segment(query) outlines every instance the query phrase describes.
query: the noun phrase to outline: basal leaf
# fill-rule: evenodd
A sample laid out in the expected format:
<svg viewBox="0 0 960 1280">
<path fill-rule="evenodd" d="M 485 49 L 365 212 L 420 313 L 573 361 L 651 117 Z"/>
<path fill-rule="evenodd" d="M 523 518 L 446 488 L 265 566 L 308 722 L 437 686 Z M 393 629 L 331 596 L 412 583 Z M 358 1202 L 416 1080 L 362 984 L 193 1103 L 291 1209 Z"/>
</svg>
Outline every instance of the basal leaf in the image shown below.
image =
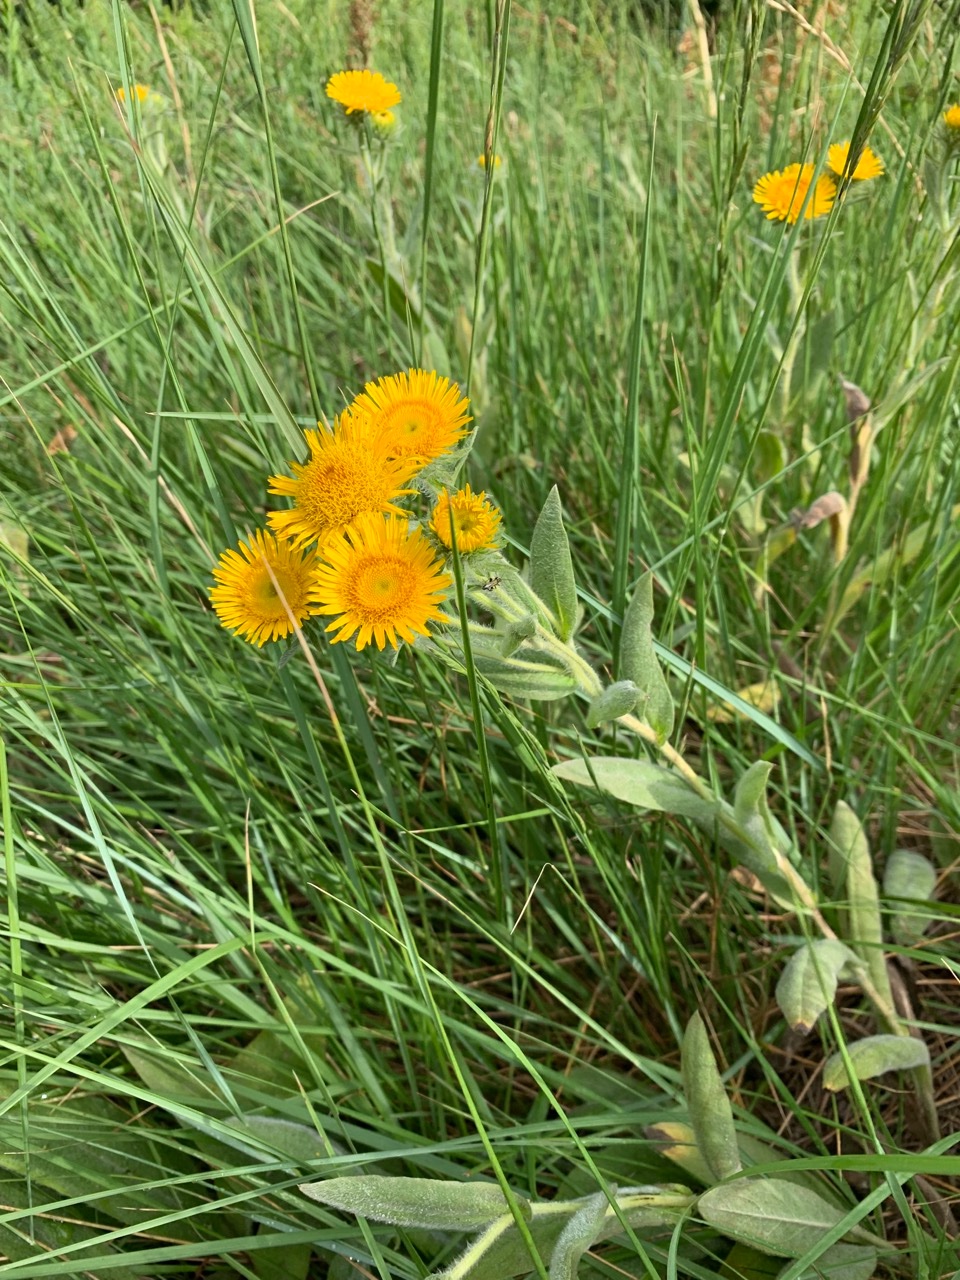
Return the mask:
<svg viewBox="0 0 960 1280">
<path fill-rule="evenodd" d="M 866 1080 L 893 1070 L 908 1070 L 930 1064 L 929 1051 L 924 1041 L 915 1036 L 875 1035 L 850 1043 L 847 1047 L 847 1054 L 857 1079 Z M 846 1063 L 838 1051 L 827 1060 L 823 1073 L 823 1085 L 833 1092 L 849 1086 L 850 1081 Z"/>
</svg>

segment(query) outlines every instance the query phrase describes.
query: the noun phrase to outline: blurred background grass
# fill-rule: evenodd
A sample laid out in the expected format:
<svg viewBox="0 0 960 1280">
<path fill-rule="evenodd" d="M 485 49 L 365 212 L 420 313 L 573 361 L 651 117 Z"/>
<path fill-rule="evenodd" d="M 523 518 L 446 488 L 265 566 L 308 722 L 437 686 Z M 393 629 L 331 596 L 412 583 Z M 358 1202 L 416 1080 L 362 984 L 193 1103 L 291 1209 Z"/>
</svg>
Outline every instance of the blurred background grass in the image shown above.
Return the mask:
<svg viewBox="0 0 960 1280">
<path fill-rule="evenodd" d="M 958 485 L 956 160 L 947 158 L 940 113 L 956 97 L 957 4 L 804 8 L 744 2 L 705 20 L 709 78 L 690 13 L 614 2 L 571 4 L 563 15 L 513 5 L 507 31 L 495 5 L 348 5 L 291 0 L 248 8 L 235 7 L 11 6 L 4 11 L 0 477 L 0 691 L 7 896 L 3 1049 L 1 1275 L 422 1276 L 441 1263 L 440 1243 L 342 1222 L 295 1190 L 302 1178 L 365 1168 L 453 1177 L 491 1173 L 490 1151 L 517 1188 L 542 1195 L 589 1190 L 588 1156 L 621 1184 L 671 1178 L 641 1128 L 676 1105 L 677 1032 L 698 1005 L 713 1016 L 743 1123 L 780 1125 L 786 1141 L 825 1155 L 864 1148 L 873 1124 L 892 1151 L 915 1145 L 898 1094 L 878 1087 L 865 1117 L 815 1087 L 819 1048 L 787 1061 L 771 990 L 796 923 L 776 916 L 705 840 L 559 788 L 548 764 L 583 747 L 631 751 L 569 703 L 528 708 L 485 695 L 483 725 L 474 724 L 467 688 L 424 653 L 387 661 L 314 646 L 335 719 L 304 662 L 232 640 L 205 603 L 213 558 L 264 518 L 267 476 L 297 454 L 297 429 L 338 411 L 368 380 L 419 362 L 468 384 L 480 430 L 467 477 L 501 504 L 518 563 L 546 492 L 560 486 L 588 619 L 583 650 L 607 670 L 616 632 L 615 571 L 656 569 L 662 642 L 674 652 L 686 752 L 725 787 L 758 755 L 776 760 L 777 806 L 817 873 L 825 818 L 843 796 L 865 817 L 879 859 L 901 844 L 931 853 L 943 873 L 936 929 L 908 961 L 933 1049 L 946 1131 L 956 1128 L 956 948 Z M 749 198 L 755 178 L 845 138 L 881 108 L 869 140 L 887 166 L 829 221 L 800 225 L 793 250 Z M 323 94 L 330 73 L 367 59 L 404 92 L 384 161 L 399 271 L 387 284 L 354 132 Z M 847 484 L 851 441 L 839 376 L 871 398 L 878 431 L 845 560 L 833 567 L 827 525 L 799 530 L 790 513 Z M 498 29 L 505 72 L 488 208 L 482 167 Z M 933 1276 L 947 1238 L 918 1193 L 910 1244 Z M 690 1276 L 721 1269 L 720 1240 L 692 1228 L 677 1265 Z M 649 1274 L 625 1244 L 582 1266 L 585 1277 Z M 779 734 L 756 714 L 715 715 L 724 694 L 752 687 Z M 806 330 L 786 391 L 777 367 L 798 313 Z M 118 110 L 114 89 L 139 81 L 160 96 L 151 106 Z M 505 876 L 506 910 L 498 918 L 490 889 L 494 859 Z M 791 253 L 806 291 L 799 308 L 786 283 Z M 439 58 L 430 54 L 436 14 L 444 18 Z M 642 327 L 631 339 L 642 276 Z"/>
</svg>

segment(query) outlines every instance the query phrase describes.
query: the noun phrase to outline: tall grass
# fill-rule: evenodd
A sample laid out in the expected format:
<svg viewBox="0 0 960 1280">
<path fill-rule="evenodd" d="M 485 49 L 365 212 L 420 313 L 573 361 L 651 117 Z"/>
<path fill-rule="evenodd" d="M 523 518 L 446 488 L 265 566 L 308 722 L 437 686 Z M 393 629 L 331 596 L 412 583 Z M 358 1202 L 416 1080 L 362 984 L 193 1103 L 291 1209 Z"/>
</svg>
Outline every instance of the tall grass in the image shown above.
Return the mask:
<svg viewBox="0 0 960 1280">
<path fill-rule="evenodd" d="M 296 1190 L 304 1179 L 363 1169 L 455 1178 L 481 1174 L 542 1196 L 671 1179 L 669 1166 L 640 1135 L 678 1100 L 677 1037 L 692 1010 L 706 1008 L 723 1046 L 745 1127 L 783 1123 L 783 1148 L 827 1156 L 839 1189 L 845 1152 L 911 1151 L 910 1122 L 884 1087 L 866 1091 L 867 1109 L 810 1110 L 811 1076 L 789 1075 L 772 999 L 780 945 L 794 933 L 704 839 L 562 789 L 548 770 L 557 755 L 630 749 L 571 704 L 513 705 L 405 649 L 395 664 L 318 643 L 315 663 L 244 645 L 219 628 L 205 598 L 218 551 L 263 519 L 266 476 L 299 454 L 300 428 L 334 414 L 369 378 L 417 363 L 466 379 L 479 429 L 469 475 L 500 503 L 518 562 L 546 492 L 560 485 L 587 615 L 584 652 L 608 669 L 626 587 L 651 564 L 689 752 L 721 783 L 764 752 L 777 762 L 777 808 L 816 868 L 834 801 L 855 803 L 881 856 L 903 843 L 933 852 L 944 882 L 935 939 L 912 953 L 949 1134 L 958 1127 L 952 1093 L 956 911 L 948 881 L 957 859 L 958 410 L 956 160 L 944 160 L 940 112 L 956 95 L 957 5 L 853 4 L 810 20 L 785 5 L 740 4 L 719 19 L 710 85 L 667 18 L 625 3 L 575 5 L 570 18 L 514 6 L 378 5 L 373 60 L 405 93 L 385 162 L 400 274 L 389 276 L 352 130 L 324 97 L 325 79 L 349 57 L 345 5 L 235 3 L 234 8 L 12 7 L 5 12 L 0 549 L 0 781 L 7 889 L 0 1276 L 423 1277 L 444 1263 L 443 1240 L 342 1220 Z M 750 202 L 755 177 L 867 130 L 888 171 L 829 219 L 780 229 Z M 838 375 L 870 396 L 879 430 L 842 563 L 833 565 L 827 525 L 805 529 L 773 560 L 794 510 L 847 485 L 851 442 Z M 582 1276 L 715 1275 L 724 1263 L 718 1238 L 690 1224 L 678 1255 L 667 1240 L 624 1244 L 582 1262 Z M 910 1205 L 885 1206 L 920 1275 L 948 1269 L 948 1231 L 927 1205 L 953 1189 L 912 1183 Z M 163 96 L 162 109 L 117 108 L 113 90 L 141 81 Z M 765 682 L 779 697 L 720 716 L 722 699 Z M 490 118 L 503 167 L 479 168 Z M 778 373 L 801 318 L 804 329 L 788 384 Z"/>
</svg>

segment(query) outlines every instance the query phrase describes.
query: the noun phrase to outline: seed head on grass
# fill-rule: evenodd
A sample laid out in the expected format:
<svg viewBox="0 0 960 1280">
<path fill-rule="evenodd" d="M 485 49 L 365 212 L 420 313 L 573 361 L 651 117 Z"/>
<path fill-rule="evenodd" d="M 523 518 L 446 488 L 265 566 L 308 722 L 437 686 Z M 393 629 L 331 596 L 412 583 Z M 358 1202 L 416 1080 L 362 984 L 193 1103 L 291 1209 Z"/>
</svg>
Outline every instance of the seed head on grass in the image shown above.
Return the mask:
<svg viewBox="0 0 960 1280">
<path fill-rule="evenodd" d="M 430 529 L 447 549 L 452 547 L 451 522 L 452 516 L 458 550 L 462 553 L 469 553 L 481 550 L 491 550 L 495 548 L 501 520 L 501 513 L 486 496 L 485 491 L 475 495 L 469 485 L 450 496 L 445 488 L 441 492 L 430 519 Z"/>
<path fill-rule="evenodd" d="M 358 651 L 373 642 L 382 650 L 387 643 L 397 649 L 399 638 L 411 643 L 417 635 L 429 635 L 428 623 L 448 621 L 438 607 L 452 580 L 418 525 L 410 529 L 407 519 L 394 516 L 362 515 L 343 536 L 326 542 L 315 578 L 321 615 L 337 615 L 325 630 L 333 632 L 332 643 L 355 639 Z"/>
<path fill-rule="evenodd" d="M 363 414 L 382 437 L 385 447 L 398 458 L 417 459 L 421 466 L 449 451 L 467 432 L 469 400 L 461 396 L 458 386 L 435 372 L 411 369 L 366 385 L 351 407 L 351 412 Z"/>
<path fill-rule="evenodd" d="M 403 514 L 395 500 L 411 492 L 404 486 L 418 469 L 414 462 L 392 456 L 379 439 L 380 432 L 361 417 L 345 414 L 335 422 L 333 432 L 323 428 L 304 432 L 311 456 L 304 464 L 290 463 L 294 476 L 280 475 L 270 476 L 269 493 L 292 497 L 295 503 L 291 509 L 269 512 L 268 519 L 271 528 L 300 547 L 316 541 L 320 544 L 346 530 L 358 516 L 369 512 Z"/>
<path fill-rule="evenodd" d="M 217 585 L 210 590 L 210 599 L 222 625 L 260 648 L 267 641 L 285 637 L 293 631 L 290 613 L 299 625 L 310 615 L 318 612 L 318 599 L 314 575 L 316 560 L 316 553 L 299 551 L 289 541 L 275 539 L 271 534 L 258 530 L 248 543 L 241 541 L 238 550 L 225 550 L 213 572 Z"/>
<path fill-rule="evenodd" d="M 396 85 L 388 81 L 378 72 L 365 69 L 338 72 L 331 76 L 326 86 L 326 95 L 342 106 L 348 115 L 360 112 L 375 116 L 387 112 L 402 101 L 402 96 Z"/>
<path fill-rule="evenodd" d="M 753 201 L 761 206 L 768 220 L 786 221 L 793 224 L 800 218 L 802 209 L 804 219 L 808 220 L 829 214 L 836 196 L 836 184 L 830 176 L 822 175 L 817 179 L 813 192 L 807 201 L 807 197 L 813 179 L 814 167 L 812 163 L 800 164 L 795 163 L 788 166 L 782 171 L 773 171 L 760 178 L 754 187 Z"/>
<path fill-rule="evenodd" d="M 864 147 L 852 172 L 848 176 L 855 181 L 871 180 L 884 174 L 884 163 L 870 147 Z M 845 142 L 831 145 L 828 151 L 828 166 L 833 173 L 841 178 L 845 176 L 849 157 L 850 145 L 849 140 Z"/>
</svg>

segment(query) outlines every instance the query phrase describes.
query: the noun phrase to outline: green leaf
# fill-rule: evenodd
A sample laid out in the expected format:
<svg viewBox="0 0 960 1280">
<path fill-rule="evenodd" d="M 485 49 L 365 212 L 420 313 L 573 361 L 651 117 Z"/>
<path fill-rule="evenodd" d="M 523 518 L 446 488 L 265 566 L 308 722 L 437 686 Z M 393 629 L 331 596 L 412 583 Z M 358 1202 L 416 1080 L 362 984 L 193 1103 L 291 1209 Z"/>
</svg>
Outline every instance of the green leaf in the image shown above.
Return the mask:
<svg viewBox="0 0 960 1280">
<path fill-rule="evenodd" d="M 886 897 L 931 903 L 935 895 L 937 876 L 935 868 L 927 858 L 913 850 L 897 849 L 890 855 L 885 868 L 883 886 Z M 895 940 L 902 945 L 913 945 L 920 940 L 932 920 L 932 914 L 901 909 L 892 916 L 890 927 Z"/>
<path fill-rule="evenodd" d="M 558 637 L 564 641 L 569 640 L 576 630 L 580 617 L 572 559 L 565 529 L 558 489 L 553 486 L 541 511 L 532 535 L 530 557 L 530 583 L 533 590 L 550 611 Z"/>
<path fill-rule="evenodd" d="M 550 1261 L 549 1280 L 577 1280 L 578 1262 L 585 1251 L 596 1241 L 610 1206 L 606 1195 L 601 1191 L 594 1195 L 570 1218 L 557 1241 Z"/>
<path fill-rule="evenodd" d="M 768 846 L 781 853 L 787 853 L 791 846 L 791 841 L 781 825 L 770 812 L 766 795 L 766 787 L 773 765 L 764 761 L 756 761 L 742 776 L 736 788 L 734 799 L 734 814 L 737 820 L 761 848 Z"/>
<path fill-rule="evenodd" d="M 871 1280 L 877 1268 L 878 1258 L 876 1249 L 870 1246 L 838 1243 L 825 1250 L 811 1267 L 803 1271 L 796 1280 Z M 790 1263 L 780 1271 L 788 1271 Z"/>
<path fill-rule="evenodd" d="M 711 1185 L 714 1179 L 711 1169 L 698 1146 L 693 1128 L 686 1123 L 674 1121 L 664 1121 L 648 1127 L 644 1131 L 647 1138 L 658 1145 L 659 1153 L 675 1164 L 691 1177 L 705 1185 Z"/>
<path fill-rule="evenodd" d="M 516 698 L 544 701 L 556 700 L 568 696 L 577 689 L 577 679 L 569 672 L 548 662 L 527 661 L 516 656 L 500 659 L 476 653 L 474 659 L 476 670 L 488 680 L 497 690 Z"/>
<path fill-rule="evenodd" d="M 858 1040 L 847 1046 L 847 1055 L 857 1080 L 866 1080 L 893 1070 L 907 1070 L 928 1065 L 930 1061 L 929 1051 L 924 1041 L 914 1036 L 876 1035 Z M 837 1051 L 826 1061 L 823 1073 L 823 1084 L 828 1090 L 837 1091 L 849 1086 L 850 1082 L 847 1066 L 841 1054 Z"/>
<path fill-rule="evenodd" d="M 313 1199 L 342 1211 L 392 1225 L 448 1230 L 475 1230 L 510 1211 L 504 1192 L 496 1183 L 467 1183 L 418 1178 L 358 1175 L 300 1184 L 300 1190 Z M 529 1202 L 518 1195 L 517 1201 L 526 1217 L 530 1214 Z"/>
<path fill-rule="evenodd" d="M 250 1259 L 251 1265 L 259 1280 L 308 1280 L 313 1251 L 309 1244 L 295 1244 L 251 1250 Z"/>
<path fill-rule="evenodd" d="M 591 757 L 586 760 L 580 758 L 564 761 L 553 767 L 553 772 L 561 779 L 587 786 L 596 787 L 615 798 L 642 809 L 674 814 L 691 820 L 712 830 L 716 827 L 721 807 L 698 796 L 680 776 L 648 761 L 616 757 Z"/>
<path fill-rule="evenodd" d="M 757 483 L 762 485 L 769 482 L 785 468 L 787 461 L 786 447 L 780 435 L 767 429 L 762 429 L 758 434 L 753 459 L 753 474 Z"/>
<path fill-rule="evenodd" d="M 816 320 L 805 332 L 793 369 L 790 386 L 791 401 L 804 391 L 808 396 L 814 393 L 831 366 L 835 329 L 834 313 L 829 312 Z"/>
<path fill-rule="evenodd" d="M 654 612 L 653 599 L 653 575 L 649 570 L 639 581 L 624 616 L 620 640 L 619 663 L 619 675 L 622 680 L 632 681 L 640 691 L 642 699 L 638 705 L 638 713 L 654 730 L 660 743 L 666 741 L 672 732 L 674 720 L 674 703 L 656 653 L 652 629 Z"/>
<path fill-rule="evenodd" d="M 511 1277 L 526 1276 L 534 1270 L 535 1262 L 511 1214 L 498 1219 L 470 1243 L 453 1264 L 443 1271 L 431 1275 L 428 1280 L 507 1280 Z M 558 1213 L 549 1217 L 535 1219 L 529 1224 L 531 1237 L 541 1259 L 548 1260 L 569 1218 L 568 1214 Z"/>
<path fill-rule="evenodd" d="M 504 658 L 512 656 L 522 645 L 536 634 L 537 618 L 531 613 L 507 625 L 500 634 L 499 654 Z"/>
<path fill-rule="evenodd" d="M 687 1024 L 681 1050 L 681 1067 L 684 1093 L 698 1149 L 702 1154 L 713 1177 L 718 1180 L 726 1178 L 742 1168 L 730 1103 L 723 1085 L 701 1016 L 696 1012 Z"/>
<path fill-rule="evenodd" d="M 774 1256 L 797 1258 L 806 1253 L 817 1238 L 832 1228 L 846 1216 L 844 1209 L 830 1203 L 814 1191 L 777 1178 L 738 1179 L 712 1188 L 699 1197 L 698 1208 L 699 1217 L 723 1234 Z"/>
<path fill-rule="evenodd" d="M 679 775 L 648 761 L 615 757 L 590 757 L 582 759 L 564 761 L 552 767 L 552 771 L 563 780 L 597 788 L 615 798 L 645 810 L 669 813 L 687 819 L 719 844 L 760 878 L 769 892 L 791 910 L 794 906 L 790 888 L 777 871 L 775 858 L 766 839 L 762 845 L 742 839 L 723 822 L 723 818 L 733 819 L 733 808 L 721 801 L 709 801 L 696 794 Z"/>
<path fill-rule="evenodd" d="M 333 1155 L 330 1142 L 312 1128 L 294 1121 L 267 1115 L 246 1115 L 225 1119 L 224 1125 L 250 1137 L 255 1150 L 260 1151 L 266 1146 L 281 1153 L 296 1164 L 307 1164 Z"/>
<path fill-rule="evenodd" d="M 586 720 L 588 728 L 596 728 L 599 724 L 616 719 L 631 712 L 637 704 L 640 692 L 632 680 L 622 680 L 610 685 L 592 700 L 588 708 Z"/>
<path fill-rule="evenodd" d="M 856 963 L 856 956 L 844 943 L 834 939 L 818 939 L 800 948 L 788 961 L 776 987 L 776 1000 L 792 1029 L 805 1033 L 812 1029 L 818 1019 L 834 999 L 839 978 L 852 962 Z"/>
<path fill-rule="evenodd" d="M 720 1272 L 720 1280 L 774 1280 L 782 1269 L 780 1260 L 742 1243 L 735 1243 L 727 1254 Z"/>
<path fill-rule="evenodd" d="M 894 1004 L 883 949 L 883 936 L 878 887 L 873 872 L 871 855 L 864 830 L 857 816 L 849 806 L 839 801 L 830 827 L 830 838 L 835 856 L 835 883 L 847 901 L 849 914 L 849 943 L 866 966 L 873 984 L 889 1006 Z"/>
</svg>

